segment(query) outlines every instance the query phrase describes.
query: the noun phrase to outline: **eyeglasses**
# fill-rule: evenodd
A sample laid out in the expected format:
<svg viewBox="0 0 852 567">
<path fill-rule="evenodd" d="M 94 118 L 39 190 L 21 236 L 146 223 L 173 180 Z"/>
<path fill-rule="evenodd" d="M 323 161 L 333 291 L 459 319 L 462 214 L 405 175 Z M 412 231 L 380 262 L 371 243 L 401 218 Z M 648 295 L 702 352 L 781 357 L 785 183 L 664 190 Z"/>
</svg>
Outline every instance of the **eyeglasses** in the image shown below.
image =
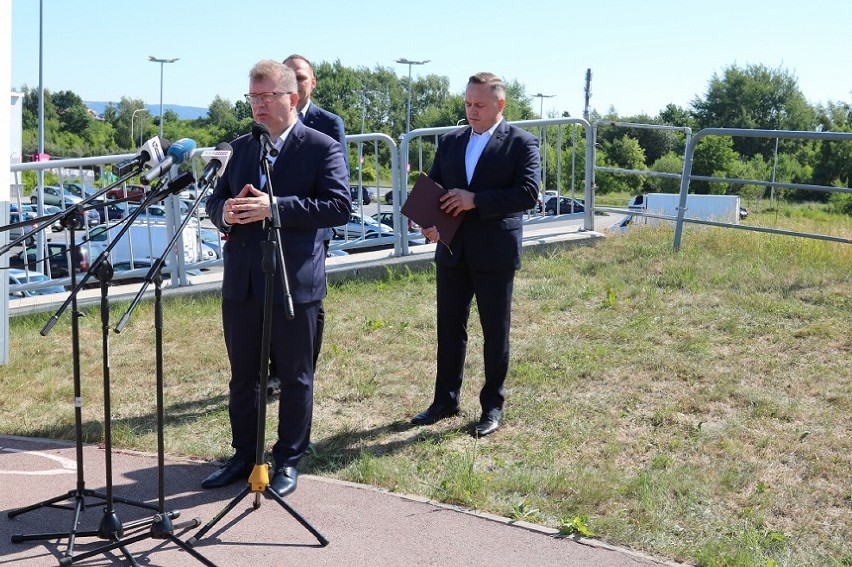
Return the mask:
<svg viewBox="0 0 852 567">
<path fill-rule="evenodd" d="M 292 92 L 282 92 L 272 91 L 274 92 L 248 93 L 244 94 L 245 101 L 251 104 L 257 104 L 261 101 L 265 104 L 269 104 L 275 98 L 279 96 L 292 94 Z"/>
</svg>

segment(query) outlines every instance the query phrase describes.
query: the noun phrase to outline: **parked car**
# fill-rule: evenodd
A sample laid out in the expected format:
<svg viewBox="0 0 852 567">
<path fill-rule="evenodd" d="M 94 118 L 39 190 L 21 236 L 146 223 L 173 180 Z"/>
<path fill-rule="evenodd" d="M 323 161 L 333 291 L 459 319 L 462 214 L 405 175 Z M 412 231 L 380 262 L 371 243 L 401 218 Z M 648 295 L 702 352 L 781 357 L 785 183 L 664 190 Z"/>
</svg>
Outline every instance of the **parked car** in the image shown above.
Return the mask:
<svg viewBox="0 0 852 567">
<path fill-rule="evenodd" d="M 196 213 L 201 220 L 207 218 L 206 210 L 205 206 L 206 198 L 199 202 L 198 206 L 193 214 L 195 217 Z M 193 206 L 195 206 L 196 202 L 193 198 L 192 200 L 186 199 L 181 199 L 181 210 L 183 215 L 184 207 L 185 207 L 187 212 L 191 210 Z"/>
<path fill-rule="evenodd" d="M 387 204 L 393 204 L 393 190 L 389 190 L 391 191 L 386 192 L 384 196 L 384 199 Z"/>
<path fill-rule="evenodd" d="M 201 228 L 199 232 L 202 244 L 213 250 L 216 259 L 222 259 L 222 247 L 223 241 L 220 237 L 220 234 L 217 230 L 205 228 Z"/>
<path fill-rule="evenodd" d="M 62 210 L 60 207 L 52 205 L 43 205 L 43 216 L 51 216 L 61 212 Z M 38 218 L 38 205 L 30 203 L 31 204 L 22 204 L 22 209 L 27 212 L 31 213 Z M 51 232 L 61 232 L 64 228 L 58 219 L 51 224 Z"/>
<path fill-rule="evenodd" d="M 118 285 L 122 285 L 136 283 L 141 283 L 145 281 L 145 277 L 153 264 L 152 260 L 148 259 L 135 259 L 132 261 L 123 261 L 113 264 L 113 272 L 114 270 L 113 281 Z M 124 274 L 132 270 L 146 270 L 146 272 L 138 276 L 132 277 L 125 277 Z"/>
<path fill-rule="evenodd" d="M 70 183 L 65 183 L 63 186 L 67 191 L 83 199 L 91 197 L 101 190 L 91 185 L 80 183 L 72 182 Z M 105 201 L 106 199 L 102 194 L 94 201 Z"/>
<path fill-rule="evenodd" d="M 166 207 L 162 205 L 149 205 L 146 210 L 140 213 L 136 220 L 137 221 L 165 222 L 167 217 L 166 212 Z M 183 219 L 190 211 L 190 207 L 184 201 L 180 201 L 180 214 Z M 133 213 L 140 207 L 136 205 L 131 205 L 128 210 L 129 215 Z"/>
<path fill-rule="evenodd" d="M 393 236 L 393 230 L 384 225 L 371 217 L 357 212 L 352 212 L 348 222 L 344 225 L 333 227 L 334 238 L 339 239 L 349 239 L 358 238 L 370 234 Z"/>
<path fill-rule="evenodd" d="M 551 197 L 546 203 L 544 209 L 546 215 L 578 213 L 584 212 L 584 201 L 570 197 Z"/>
<path fill-rule="evenodd" d="M 109 199 L 118 199 L 128 197 L 131 202 L 141 202 L 145 196 L 148 188 L 142 185 L 136 184 L 125 184 L 124 186 L 112 189 L 106 192 L 106 197 Z"/>
<path fill-rule="evenodd" d="M 46 282 L 50 281 L 46 275 L 40 272 L 17 268 L 10 268 L 7 270 L 10 286 L 17 285 Z M 65 293 L 66 291 L 64 287 L 56 285 L 34 289 L 14 291 L 9 291 L 9 298 L 27 297 L 57 293 Z"/>
<path fill-rule="evenodd" d="M 45 267 L 45 262 L 49 262 L 51 278 L 58 278 L 70 276 L 68 260 L 68 247 L 65 243 L 47 242 L 46 258 L 37 258 L 35 249 L 26 249 L 26 262 L 23 251 L 9 257 L 9 267 L 24 268 L 34 271 L 43 271 Z M 77 245 L 77 273 L 81 274 L 88 270 L 90 262 L 85 245 Z"/>
<path fill-rule="evenodd" d="M 393 212 L 389 211 L 381 211 L 370 216 L 373 218 L 373 219 L 393 229 Z M 407 219 L 408 225 L 408 231 L 413 232 L 419 230 L 419 226 L 410 219 Z"/>
<path fill-rule="evenodd" d="M 372 202 L 372 198 L 369 190 L 367 187 L 355 185 L 351 185 L 350 188 L 350 194 L 352 202 L 356 204 L 360 202 L 364 205 L 368 205 Z M 361 197 L 359 202 L 359 188 Z"/>
<path fill-rule="evenodd" d="M 32 221 L 31 223 L 9 230 L 8 233 L 9 239 L 12 240 L 23 237 L 26 233 L 30 235 L 24 240 L 25 246 L 32 246 L 35 242 L 35 238 L 31 235 L 38 225 L 35 221 L 36 215 L 27 211 L 17 212 L 14 211 L 9 213 L 9 223 L 13 224 L 26 221 Z"/>
<path fill-rule="evenodd" d="M 79 203 L 82 199 L 63 187 L 49 185 L 43 187 L 44 197 L 44 204 L 55 205 L 59 206 L 63 209 Z M 32 204 L 38 204 L 38 194 L 36 188 L 30 198 Z"/>
</svg>

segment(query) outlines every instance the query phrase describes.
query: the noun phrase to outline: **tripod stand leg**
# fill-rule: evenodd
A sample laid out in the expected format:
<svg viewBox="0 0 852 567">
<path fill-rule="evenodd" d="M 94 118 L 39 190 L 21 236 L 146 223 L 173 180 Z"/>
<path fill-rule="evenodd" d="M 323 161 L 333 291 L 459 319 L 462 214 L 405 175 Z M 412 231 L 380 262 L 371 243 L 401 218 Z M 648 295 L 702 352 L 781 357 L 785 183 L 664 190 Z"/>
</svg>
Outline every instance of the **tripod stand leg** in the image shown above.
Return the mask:
<svg viewBox="0 0 852 567">
<path fill-rule="evenodd" d="M 204 535 L 229 512 L 244 498 L 251 492 L 251 487 L 248 485 L 233 499 L 213 518 L 206 524 L 192 537 L 187 540 L 187 545 L 192 546 Z"/>
<path fill-rule="evenodd" d="M 201 523 L 199 518 L 195 518 L 189 522 L 184 522 L 182 526 L 173 526 L 168 515 L 162 515 L 152 526 L 152 533 L 151 537 L 155 539 L 166 539 L 172 542 L 182 549 L 190 554 L 203 564 L 212 567 L 216 567 L 216 565 L 202 555 L 191 546 L 174 535 L 174 527 L 196 527 Z"/>
<path fill-rule="evenodd" d="M 268 486 L 265 492 L 275 500 L 292 516 L 304 527 L 312 534 L 313 534 L 321 545 L 323 548 L 329 544 L 329 540 L 311 524 L 300 514 L 289 505 L 275 490 Z"/>
</svg>

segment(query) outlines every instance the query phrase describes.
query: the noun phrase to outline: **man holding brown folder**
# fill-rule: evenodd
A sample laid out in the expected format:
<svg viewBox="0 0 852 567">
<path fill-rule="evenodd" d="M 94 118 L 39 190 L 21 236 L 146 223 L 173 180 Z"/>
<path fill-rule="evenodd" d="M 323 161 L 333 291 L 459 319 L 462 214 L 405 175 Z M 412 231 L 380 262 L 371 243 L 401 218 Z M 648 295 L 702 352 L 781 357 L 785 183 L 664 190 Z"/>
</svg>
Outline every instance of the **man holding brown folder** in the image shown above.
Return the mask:
<svg viewBox="0 0 852 567">
<path fill-rule="evenodd" d="M 443 418 L 458 414 L 467 342 L 467 327 L 472 300 L 475 296 L 483 331 L 485 383 L 480 392 L 481 416 L 473 432 L 476 437 L 489 435 L 499 428 L 503 418 L 504 384 L 508 369 L 512 290 L 515 272 L 521 266 L 522 215 L 536 203 L 540 176 L 540 158 L 537 139 L 526 131 L 508 124 L 502 115 L 506 100 L 504 82 L 492 73 L 479 73 L 470 77 L 465 94 L 465 110 L 469 125 L 441 137 L 428 177 L 449 190 L 440 198 L 441 209 L 450 215 L 462 218 L 455 235 L 447 242 L 435 226 L 423 227 L 422 234 L 432 242 L 442 241 L 435 253 L 437 284 L 437 369 L 434 399 L 430 407 L 412 419 L 414 425 L 430 425 Z"/>
</svg>

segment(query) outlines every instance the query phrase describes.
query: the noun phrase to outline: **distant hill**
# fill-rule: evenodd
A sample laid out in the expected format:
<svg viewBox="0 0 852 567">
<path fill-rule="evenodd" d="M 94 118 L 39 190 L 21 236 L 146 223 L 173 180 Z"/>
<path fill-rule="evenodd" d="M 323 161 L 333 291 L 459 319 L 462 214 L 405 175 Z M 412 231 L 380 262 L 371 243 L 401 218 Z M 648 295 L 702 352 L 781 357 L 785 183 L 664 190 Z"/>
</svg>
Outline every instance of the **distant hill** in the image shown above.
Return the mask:
<svg viewBox="0 0 852 567">
<path fill-rule="evenodd" d="M 177 105 L 163 104 L 163 111 L 171 110 L 177 114 L 180 119 L 193 119 L 206 117 L 208 112 L 207 108 L 194 107 Z M 109 102 L 98 102 L 84 101 L 84 104 L 90 109 L 101 116 Z M 160 109 L 159 104 L 145 105 L 151 116 L 159 116 Z"/>
</svg>

